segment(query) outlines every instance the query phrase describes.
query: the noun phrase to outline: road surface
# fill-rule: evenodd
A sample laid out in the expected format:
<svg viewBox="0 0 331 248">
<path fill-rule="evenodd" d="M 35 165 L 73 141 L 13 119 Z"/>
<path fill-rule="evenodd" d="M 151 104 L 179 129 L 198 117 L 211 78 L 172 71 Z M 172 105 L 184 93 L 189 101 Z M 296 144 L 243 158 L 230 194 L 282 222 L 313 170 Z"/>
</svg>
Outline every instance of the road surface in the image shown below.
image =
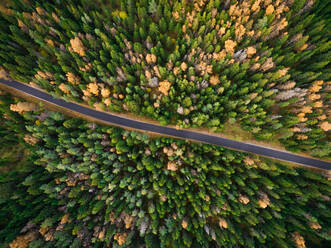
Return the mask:
<svg viewBox="0 0 331 248">
<path fill-rule="evenodd" d="M 158 125 L 117 116 L 113 114 L 99 111 L 71 102 L 68 102 L 64 100 L 55 98 L 49 94 L 25 84 L 14 81 L 9 81 L 4 79 L 0 79 L 0 83 L 25 93 L 26 94 L 50 103 L 87 116 L 94 119 L 114 125 L 126 128 L 157 133 L 166 136 L 170 136 L 178 138 L 191 140 L 225 147 L 231 149 L 256 154 L 267 157 L 298 164 L 309 167 L 326 170 L 331 170 L 331 164 L 330 162 L 299 155 L 284 151 L 252 144 L 229 139 L 193 131 L 185 130 L 178 130 L 174 128 Z"/>
</svg>

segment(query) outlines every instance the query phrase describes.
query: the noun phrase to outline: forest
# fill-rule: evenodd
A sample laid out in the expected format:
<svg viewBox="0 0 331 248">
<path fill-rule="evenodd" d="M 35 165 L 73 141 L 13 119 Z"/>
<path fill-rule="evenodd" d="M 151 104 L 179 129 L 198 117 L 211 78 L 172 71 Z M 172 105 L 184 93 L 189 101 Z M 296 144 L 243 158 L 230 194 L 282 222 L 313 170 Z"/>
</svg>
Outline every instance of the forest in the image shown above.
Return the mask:
<svg viewBox="0 0 331 248">
<path fill-rule="evenodd" d="M 0 5 L 0 78 L 13 79 L 44 90 L 56 97 L 88 105 L 99 110 L 130 114 L 155 120 L 164 125 L 172 124 L 184 128 L 207 128 L 213 132 L 223 132 L 227 122 L 236 124 L 259 140 L 277 140 L 288 150 L 326 159 L 331 156 L 330 59 L 331 6 L 324 0 L 122 0 L 5 0 Z M 51 110 L 43 103 L 20 98 L 0 89 L 0 248 L 107 248 L 232 248 L 327 248 L 331 243 L 331 170 L 319 171 L 287 164 L 256 155 L 227 149 L 223 147 L 146 134 L 108 125 L 99 124 Z"/>
<path fill-rule="evenodd" d="M 331 188 L 330 173 L 313 172 L 307 169 L 285 166 L 278 162 L 216 146 L 193 143 L 164 137 L 152 138 L 145 134 L 109 126 L 102 126 L 76 118 L 69 118 L 58 112 L 47 111 L 43 106 L 12 97 L 3 91 L 0 96 L 0 111 L 4 119 L 1 123 L 1 143 L 11 146 L 21 144 L 27 151 L 25 164 L 0 175 L 0 243 L 11 248 L 39 247 L 225 247 L 325 247 L 331 240 L 330 232 L 331 216 Z"/>
<path fill-rule="evenodd" d="M 182 128 L 195 127 L 206 127 L 215 132 L 221 132 L 226 122 L 236 123 L 259 140 L 277 140 L 290 151 L 309 153 L 313 156 L 330 158 L 330 90 L 330 5 L 325 0 L 245 0 L 241 1 L 219 0 L 170 1 L 166 0 L 72 0 L 42 1 L 10 0 L 10 5 L 0 16 L 0 65 L 13 79 L 33 85 L 68 100 L 84 103 L 96 108 L 114 112 L 128 112 L 158 120 L 162 125 L 175 124 Z"/>
</svg>

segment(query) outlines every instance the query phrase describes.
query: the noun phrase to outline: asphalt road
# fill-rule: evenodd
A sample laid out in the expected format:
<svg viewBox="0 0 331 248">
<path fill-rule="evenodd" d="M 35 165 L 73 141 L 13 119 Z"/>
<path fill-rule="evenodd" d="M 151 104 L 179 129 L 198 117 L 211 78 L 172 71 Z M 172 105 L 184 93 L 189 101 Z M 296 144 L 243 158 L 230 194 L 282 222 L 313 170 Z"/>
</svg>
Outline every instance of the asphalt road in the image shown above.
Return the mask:
<svg viewBox="0 0 331 248">
<path fill-rule="evenodd" d="M 16 89 L 32 96 L 62 107 L 72 111 L 74 111 L 102 121 L 111 124 L 134 129 L 139 130 L 152 132 L 167 136 L 170 136 L 202 142 L 214 145 L 217 145 L 232 149 L 260 155 L 301 165 L 326 170 L 331 170 L 331 163 L 329 162 L 298 155 L 291 153 L 256 145 L 211 135 L 201 133 L 187 130 L 176 130 L 178 129 L 138 121 L 117 116 L 113 114 L 102 112 L 85 107 L 72 102 L 67 102 L 64 100 L 55 98 L 49 94 L 22 83 L 0 79 L 0 83 Z"/>
</svg>

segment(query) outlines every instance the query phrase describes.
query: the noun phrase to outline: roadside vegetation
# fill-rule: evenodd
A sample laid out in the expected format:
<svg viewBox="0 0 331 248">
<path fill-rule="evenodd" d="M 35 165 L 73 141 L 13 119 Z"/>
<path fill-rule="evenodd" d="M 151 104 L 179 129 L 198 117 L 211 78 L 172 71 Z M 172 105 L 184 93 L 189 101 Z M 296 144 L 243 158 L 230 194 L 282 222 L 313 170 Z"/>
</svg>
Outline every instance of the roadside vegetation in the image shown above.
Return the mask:
<svg viewBox="0 0 331 248">
<path fill-rule="evenodd" d="M 27 162 L 26 160 L 29 152 L 25 144 L 20 137 L 24 134 L 24 127 L 21 125 L 23 118 L 7 111 L 8 107 L 4 101 L 0 100 L 0 109 L 4 114 L 1 115 L 0 130 L 0 174 L 6 173 L 12 170 L 16 170 L 23 166 Z M 0 94 L 4 94 L 4 92 L 0 91 Z"/>
</svg>

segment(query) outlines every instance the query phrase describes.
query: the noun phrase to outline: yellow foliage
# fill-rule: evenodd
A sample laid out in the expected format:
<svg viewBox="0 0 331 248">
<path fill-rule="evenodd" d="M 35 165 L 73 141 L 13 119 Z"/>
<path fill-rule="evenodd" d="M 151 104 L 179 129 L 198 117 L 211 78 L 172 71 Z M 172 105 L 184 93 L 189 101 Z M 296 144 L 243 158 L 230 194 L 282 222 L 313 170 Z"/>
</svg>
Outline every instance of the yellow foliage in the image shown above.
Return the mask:
<svg viewBox="0 0 331 248">
<path fill-rule="evenodd" d="M 162 78 L 161 77 L 158 67 L 155 65 L 153 68 L 155 74 L 158 78 Z"/>
<path fill-rule="evenodd" d="M 156 61 L 156 56 L 153 54 L 147 54 L 146 57 L 146 62 L 149 64 L 155 63 Z"/>
<path fill-rule="evenodd" d="M 315 230 L 318 230 L 322 228 L 320 224 L 316 222 L 309 222 L 310 229 L 311 228 Z"/>
<path fill-rule="evenodd" d="M 302 46 L 297 49 L 295 49 L 299 52 L 305 50 L 308 46 L 308 44 L 303 44 Z"/>
<path fill-rule="evenodd" d="M 207 65 L 206 67 L 206 71 L 208 74 L 212 74 L 213 70 L 212 72 L 212 65 Z"/>
<path fill-rule="evenodd" d="M 60 20 L 58 16 L 53 12 L 52 15 L 53 19 L 58 23 L 60 22 Z"/>
<path fill-rule="evenodd" d="M 88 101 L 89 97 L 91 97 L 92 96 L 90 92 L 87 90 L 82 90 L 83 94 L 84 94 L 83 99 L 86 101 Z"/>
<path fill-rule="evenodd" d="M 266 11 L 266 15 L 272 14 L 274 12 L 274 8 L 273 5 L 270 4 L 267 8 Z"/>
<path fill-rule="evenodd" d="M 169 147 L 168 149 L 168 147 L 164 147 L 163 150 L 164 153 L 168 155 L 166 156 L 173 156 L 174 154 L 174 150 L 173 149 Z"/>
<path fill-rule="evenodd" d="M 330 131 L 331 129 L 331 123 L 327 122 L 329 121 L 325 121 L 321 123 L 320 126 L 322 130 L 326 131 Z"/>
<path fill-rule="evenodd" d="M 219 77 L 217 75 L 213 75 L 212 77 L 211 75 L 209 82 L 210 80 L 210 84 L 214 86 L 220 83 Z"/>
<path fill-rule="evenodd" d="M 213 59 L 217 60 L 218 61 L 219 61 L 224 58 L 226 57 L 226 53 L 225 50 L 223 50 L 218 53 L 213 53 Z"/>
<path fill-rule="evenodd" d="M 108 89 L 103 88 L 102 87 L 101 92 L 102 97 L 106 98 L 109 97 L 110 93 L 110 90 Z"/>
<path fill-rule="evenodd" d="M 9 79 L 9 75 L 8 74 L 4 68 L 0 66 L 0 78 L 5 79 L 9 80 L 7 79 Z"/>
<path fill-rule="evenodd" d="M 177 169 L 177 164 L 176 163 L 172 161 L 168 161 L 167 168 L 167 170 L 173 171 L 177 171 L 178 167 Z"/>
<path fill-rule="evenodd" d="M 149 70 L 145 70 L 145 75 L 147 79 L 151 79 L 152 77 L 152 75 L 150 71 Z"/>
<path fill-rule="evenodd" d="M 314 80 L 314 85 L 323 85 L 324 81 L 322 80 L 316 80 L 315 82 Z M 329 83 L 331 82 L 326 82 Z"/>
<path fill-rule="evenodd" d="M 301 110 L 302 113 L 312 113 L 312 107 L 310 106 L 304 106 Z"/>
<path fill-rule="evenodd" d="M 251 57 L 256 53 L 256 48 L 251 46 L 249 47 L 247 47 L 246 53 L 249 59 Z"/>
<path fill-rule="evenodd" d="M 39 229 L 39 233 L 43 236 L 46 234 L 49 229 L 49 227 L 42 227 Z"/>
<path fill-rule="evenodd" d="M 251 71 L 255 71 L 259 69 L 261 66 L 259 63 L 254 63 L 250 68 Z"/>
<path fill-rule="evenodd" d="M 36 105 L 34 103 L 26 102 L 19 102 L 16 104 L 11 104 L 10 106 L 10 110 L 16 112 L 20 113 L 32 111 L 36 111 L 38 109 Z"/>
<path fill-rule="evenodd" d="M 123 245 L 126 241 L 128 234 L 126 233 L 116 233 L 114 236 L 114 240 L 116 240 L 119 245 Z"/>
<path fill-rule="evenodd" d="M 59 85 L 59 89 L 65 93 L 67 94 L 71 91 L 69 91 L 64 83 L 62 83 Z"/>
<path fill-rule="evenodd" d="M 239 201 L 244 204 L 246 205 L 247 204 L 250 202 L 249 198 L 246 196 L 239 194 Z"/>
<path fill-rule="evenodd" d="M 77 37 L 74 37 L 76 38 L 70 40 L 71 48 L 72 46 L 73 51 L 77 53 L 81 56 L 85 56 L 85 48 L 81 40 Z"/>
<path fill-rule="evenodd" d="M 54 239 L 54 232 L 47 232 L 44 237 L 45 237 L 45 240 L 48 241 L 53 241 Z"/>
<path fill-rule="evenodd" d="M 36 10 L 39 15 L 46 15 L 46 11 L 42 8 L 41 7 L 37 7 Z"/>
<path fill-rule="evenodd" d="M 245 164 L 250 166 L 254 164 L 254 160 L 247 156 L 246 156 L 244 160 L 244 162 Z"/>
<path fill-rule="evenodd" d="M 266 71 L 273 68 L 275 64 L 274 63 L 272 60 L 272 58 L 268 58 L 265 62 L 261 67 L 262 72 L 263 71 Z"/>
<path fill-rule="evenodd" d="M 120 11 L 119 14 L 120 18 L 124 19 L 127 18 L 127 13 L 123 11 Z"/>
<path fill-rule="evenodd" d="M 80 83 L 80 78 L 71 72 L 67 72 L 69 73 L 66 73 L 66 75 L 68 82 L 69 82 L 75 85 L 79 85 Z"/>
<path fill-rule="evenodd" d="M 297 115 L 299 119 L 300 122 L 304 122 L 308 120 L 309 119 L 305 118 L 305 113 L 301 113 L 303 112 L 300 113 Z"/>
<path fill-rule="evenodd" d="M 103 229 L 98 235 L 98 239 L 102 240 L 104 238 L 105 234 L 105 230 Z"/>
<path fill-rule="evenodd" d="M 188 224 L 186 220 L 185 219 L 181 222 L 181 226 L 185 229 L 187 228 Z"/>
<path fill-rule="evenodd" d="M 314 103 L 314 108 L 319 108 L 323 107 L 323 102 L 322 101 L 318 101 Z"/>
<path fill-rule="evenodd" d="M 163 95 L 168 96 L 168 92 L 170 89 L 171 83 L 169 81 L 165 80 L 166 81 L 162 81 L 159 83 L 159 87 L 158 89 Z"/>
<path fill-rule="evenodd" d="M 281 20 L 278 26 L 278 30 L 281 30 L 285 28 L 286 26 L 287 28 L 288 23 L 285 17 L 282 19 Z"/>
<path fill-rule="evenodd" d="M 28 247 L 30 242 L 36 239 L 38 236 L 37 232 L 33 231 L 32 231 L 28 233 L 27 234 L 18 236 L 15 240 L 10 243 L 9 246 L 11 248 L 26 248 Z"/>
<path fill-rule="evenodd" d="M 246 29 L 243 25 L 239 24 L 236 23 L 235 28 L 235 35 L 237 40 L 240 41 L 242 40 L 242 38 L 244 35 L 246 31 Z"/>
<path fill-rule="evenodd" d="M 310 94 L 312 95 L 308 95 L 310 96 L 308 97 L 310 101 L 314 101 L 320 99 L 320 95 L 318 94 Z"/>
<path fill-rule="evenodd" d="M 322 90 L 322 86 L 321 85 L 325 82 L 321 80 L 319 81 L 315 81 L 311 87 L 309 89 L 310 92 L 315 92 L 313 93 L 320 91 L 321 88 Z"/>
<path fill-rule="evenodd" d="M 46 73 L 41 71 L 37 71 L 37 73 L 41 78 L 46 79 L 47 79 L 47 74 Z"/>
<path fill-rule="evenodd" d="M 228 40 L 226 40 L 225 43 L 225 48 L 226 52 L 231 54 L 232 55 L 233 55 L 234 51 L 235 46 L 236 48 L 237 43 L 236 41 Z"/>
<path fill-rule="evenodd" d="M 175 20 L 178 21 L 180 18 L 180 16 L 178 12 L 176 11 L 174 12 L 172 12 L 172 14 Z"/>
<path fill-rule="evenodd" d="M 288 71 L 290 68 L 283 68 L 285 69 L 281 69 L 277 71 L 279 73 L 280 77 L 281 77 L 285 76 Z"/>
<path fill-rule="evenodd" d="M 288 90 L 294 88 L 296 84 L 297 83 L 293 81 L 289 81 L 287 82 L 283 85 L 279 86 L 280 89 Z"/>
<path fill-rule="evenodd" d="M 308 136 L 301 134 L 299 134 L 296 136 L 298 140 L 304 140 L 308 139 Z"/>
<path fill-rule="evenodd" d="M 262 192 L 261 194 L 260 192 L 260 200 L 259 198 L 258 203 L 261 208 L 265 208 L 270 204 L 270 200 L 267 195 L 268 194 L 266 194 Z"/>
<path fill-rule="evenodd" d="M 88 91 L 93 94 L 97 96 L 99 95 L 99 92 L 97 83 L 93 82 L 95 83 L 89 83 L 87 86 Z"/>
<path fill-rule="evenodd" d="M 182 62 L 180 66 L 183 71 L 186 71 L 187 69 L 187 64 L 184 62 Z"/>
<path fill-rule="evenodd" d="M 322 115 L 317 117 L 317 119 L 321 120 L 325 120 L 327 118 L 325 114 Z"/>
<path fill-rule="evenodd" d="M 124 219 L 125 227 L 127 229 L 128 229 L 132 226 L 134 219 L 135 218 L 129 215 L 126 215 Z"/>
<path fill-rule="evenodd" d="M 24 139 L 25 142 L 31 145 L 34 145 L 39 142 L 39 139 L 30 135 L 26 134 L 23 139 Z"/>
<path fill-rule="evenodd" d="M 28 27 L 26 26 L 24 22 L 23 22 L 19 19 L 17 19 L 18 25 L 21 29 L 22 31 L 27 32 L 29 31 Z"/>
<path fill-rule="evenodd" d="M 71 221 L 69 219 L 69 214 L 65 214 L 67 215 L 64 215 L 61 219 L 60 223 L 63 224 L 65 224 Z"/>
<path fill-rule="evenodd" d="M 223 228 L 227 229 L 228 228 L 228 224 L 226 220 L 222 218 L 220 218 L 219 221 L 219 225 L 222 229 Z"/>
<path fill-rule="evenodd" d="M 224 34 L 226 33 L 226 28 L 225 27 L 221 27 L 218 31 L 218 33 L 217 33 L 220 37 Z"/>
<path fill-rule="evenodd" d="M 305 243 L 305 241 L 303 237 L 297 232 L 296 232 L 292 234 L 292 237 L 294 241 L 296 244 L 297 248 L 306 248 Z"/>
<path fill-rule="evenodd" d="M 175 76 L 178 75 L 178 74 L 180 71 L 179 67 L 174 67 L 173 72 Z"/>
</svg>

